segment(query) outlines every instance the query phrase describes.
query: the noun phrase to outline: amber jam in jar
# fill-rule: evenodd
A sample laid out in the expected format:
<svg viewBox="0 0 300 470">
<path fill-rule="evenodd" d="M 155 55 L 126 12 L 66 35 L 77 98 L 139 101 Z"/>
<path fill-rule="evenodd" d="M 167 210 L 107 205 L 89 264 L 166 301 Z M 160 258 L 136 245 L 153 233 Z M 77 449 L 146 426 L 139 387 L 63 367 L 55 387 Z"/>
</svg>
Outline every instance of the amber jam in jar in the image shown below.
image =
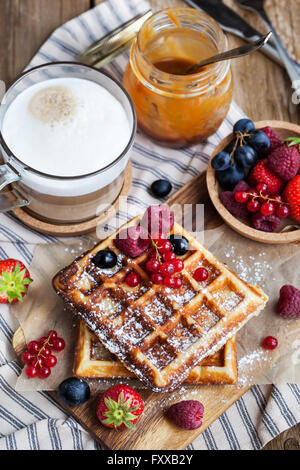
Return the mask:
<svg viewBox="0 0 300 470">
<path fill-rule="evenodd" d="M 131 48 L 130 60 L 125 72 L 123 83 L 134 103 L 140 128 L 152 138 L 170 147 L 180 147 L 205 140 L 218 129 L 228 112 L 232 97 L 233 84 L 229 60 L 198 69 L 196 73 L 184 74 L 187 68 L 203 59 L 226 50 L 227 40 L 220 27 L 211 17 L 206 14 L 191 8 L 174 7 L 157 12 L 143 24 Z"/>
</svg>

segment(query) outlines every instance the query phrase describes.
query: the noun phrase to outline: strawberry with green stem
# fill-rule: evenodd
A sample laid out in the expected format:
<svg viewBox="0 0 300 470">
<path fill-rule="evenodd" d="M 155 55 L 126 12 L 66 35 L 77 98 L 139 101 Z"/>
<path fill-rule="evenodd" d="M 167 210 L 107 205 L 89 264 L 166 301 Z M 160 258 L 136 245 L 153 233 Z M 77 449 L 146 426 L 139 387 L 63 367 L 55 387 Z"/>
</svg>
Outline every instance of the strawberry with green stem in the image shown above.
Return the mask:
<svg viewBox="0 0 300 470">
<path fill-rule="evenodd" d="M 28 287 L 32 280 L 30 277 L 30 273 L 23 263 L 17 260 L 13 259 L 0 260 L 0 303 L 15 303 L 19 301 L 22 302 L 24 297 L 27 293 Z"/>
<path fill-rule="evenodd" d="M 138 392 L 126 385 L 122 384 L 118 384 L 111 387 L 102 394 L 97 406 L 97 416 L 100 422 L 106 427 L 120 430 L 125 429 L 135 430 L 135 424 L 139 417 L 143 413 L 144 407 L 142 399 Z"/>
</svg>

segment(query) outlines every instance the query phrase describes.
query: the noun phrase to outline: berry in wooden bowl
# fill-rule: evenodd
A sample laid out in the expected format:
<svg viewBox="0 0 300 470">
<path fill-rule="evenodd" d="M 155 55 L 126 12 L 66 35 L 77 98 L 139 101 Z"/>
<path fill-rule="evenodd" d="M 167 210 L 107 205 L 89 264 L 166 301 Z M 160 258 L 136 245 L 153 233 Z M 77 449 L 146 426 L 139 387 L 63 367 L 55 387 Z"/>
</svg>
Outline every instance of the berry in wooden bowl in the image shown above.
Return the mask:
<svg viewBox="0 0 300 470">
<path fill-rule="evenodd" d="M 260 242 L 272 244 L 288 243 L 300 241 L 300 126 L 290 123 L 279 121 L 262 121 L 254 123 L 250 120 L 245 118 L 240 120 L 234 125 L 233 132 L 220 142 L 210 159 L 207 172 L 207 184 L 209 195 L 218 213 L 229 226 L 243 236 Z"/>
</svg>

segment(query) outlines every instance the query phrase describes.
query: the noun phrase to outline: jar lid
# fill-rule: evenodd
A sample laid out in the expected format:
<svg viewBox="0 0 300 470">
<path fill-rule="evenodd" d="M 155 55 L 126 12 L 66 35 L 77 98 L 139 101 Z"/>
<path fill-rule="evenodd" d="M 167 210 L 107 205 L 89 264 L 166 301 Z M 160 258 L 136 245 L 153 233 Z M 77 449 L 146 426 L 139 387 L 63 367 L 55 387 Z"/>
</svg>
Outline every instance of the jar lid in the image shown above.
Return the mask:
<svg viewBox="0 0 300 470">
<path fill-rule="evenodd" d="M 139 14 L 127 22 L 122 24 L 117 28 L 113 30 L 94 43 L 80 55 L 77 57 L 77 61 L 97 68 L 101 67 L 129 48 L 136 36 L 143 23 L 152 15 L 151 8 L 144 13 Z"/>
</svg>

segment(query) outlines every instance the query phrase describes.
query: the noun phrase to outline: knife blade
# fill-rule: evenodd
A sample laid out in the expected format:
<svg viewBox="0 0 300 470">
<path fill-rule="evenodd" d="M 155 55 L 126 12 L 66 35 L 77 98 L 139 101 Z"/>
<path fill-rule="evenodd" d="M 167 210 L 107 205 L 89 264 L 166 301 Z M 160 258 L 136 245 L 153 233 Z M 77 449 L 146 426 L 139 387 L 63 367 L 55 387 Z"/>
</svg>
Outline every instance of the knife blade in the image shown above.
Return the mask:
<svg viewBox="0 0 300 470">
<path fill-rule="evenodd" d="M 258 31 L 249 24 L 237 13 L 232 9 L 223 3 L 222 0 L 184 0 L 188 5 L 198 9 L 202 10 L 214 18 L 219 23 L 223 30 L 241 38 L 249 42 L 257 41 L 262 35 L 262 33 Z M 285 67 L 275 47 L 268 43 L 260 50 L 271 59 L 283 67 Z M 300 66 L 297 62 L 294 63 L 300 72 Z"/>
</svg>

